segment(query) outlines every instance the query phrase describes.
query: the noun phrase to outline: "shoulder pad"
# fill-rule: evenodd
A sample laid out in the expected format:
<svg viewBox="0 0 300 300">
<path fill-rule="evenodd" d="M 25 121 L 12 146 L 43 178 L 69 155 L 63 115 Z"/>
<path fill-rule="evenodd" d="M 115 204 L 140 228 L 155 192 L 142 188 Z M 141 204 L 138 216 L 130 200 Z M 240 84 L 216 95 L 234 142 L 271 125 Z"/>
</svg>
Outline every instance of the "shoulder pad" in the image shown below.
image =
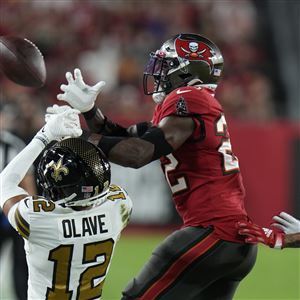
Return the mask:
<svg viewBox="0 0 300 300">
<path fill-rule="evenodd" d="M 112 201 L 121 200 L 125 200 L 127 197 L 128 196 L 125 190 L 119 186 L 117 185 L 111 184 L 109 187 L 109 192 L 107 196 L 107 199 Z"/>
<path fill-rule="evenodd" d="M 190 86 L 186 87 L 179 88 L 175 90 L 167 96 L 162 105 L 163 117 L 170 115 L 187 116 L 197 114 L 204 114 L 209 112 L 209 103 L 208 94 L 204 92 L 204 90 L 197 87 Z"/>
</svg>

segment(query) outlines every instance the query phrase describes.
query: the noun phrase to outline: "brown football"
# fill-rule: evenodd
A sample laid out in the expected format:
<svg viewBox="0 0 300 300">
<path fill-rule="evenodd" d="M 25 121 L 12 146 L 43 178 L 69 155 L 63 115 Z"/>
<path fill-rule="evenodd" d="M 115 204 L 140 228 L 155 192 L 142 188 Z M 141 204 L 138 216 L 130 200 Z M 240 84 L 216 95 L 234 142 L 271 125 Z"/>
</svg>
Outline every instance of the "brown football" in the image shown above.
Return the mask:
<svg viewBox="0 0 300 300">
<path fill-rule="evenodd" d="M 18 84 L 29 87 L 41 87 L 45 84 L 46 78 L 46 69 L 44 59 L 42 54 L 36 45 L 29 40 L 28 39 L 14 36 L 0 36 L 0 68 L 7 77 L 11 80 Z"/>
</svg>

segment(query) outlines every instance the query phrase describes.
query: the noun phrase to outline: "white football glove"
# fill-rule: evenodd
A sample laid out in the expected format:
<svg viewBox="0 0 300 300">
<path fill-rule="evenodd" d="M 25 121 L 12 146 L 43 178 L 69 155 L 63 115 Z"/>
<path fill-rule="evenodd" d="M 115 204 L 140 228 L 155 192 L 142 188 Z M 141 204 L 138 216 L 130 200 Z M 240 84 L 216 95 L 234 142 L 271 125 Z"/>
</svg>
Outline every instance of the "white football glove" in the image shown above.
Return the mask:
<svg viewBox="0 0 300 300">
<path fill-rule="evenodd" d="M 45 117 L 45 122 L 47 122 L 50 117 L 54 114 L 58 114 L 62 113 L 71 109 L 72 111 L 72 108 L 70 106 L 66 105 L 58 106 L 60 105 L 54 104 L 53 106 L 47 107 Z"/>
<path fill-rule="evenodd" d="M 66 110 L 59 113 L 49 115 L 46 122 L 45 126 L 36 134 L 35 138 L 39 139 L 46 145 L 55 140 L 59 141 L 67 137 L 78 137 L 83 134 L 81 130 L 79 116 L 80 112 L 75 109 L 70 108 Z"/>
<path fill-rule="evenodd" d="M 300 221 L 295 218 L 287 213 L 283 212 L 280 213 L 280 214 L 273 217 L 273 220 L 276 222 L 272 224 L 272 226 L 277 228 L 288 234 L 300 233 Z"/>
<path fill-rule="evenodd" d="M 102 80 L 93 86 L 88 86 L 84 81 L 80 69 L 74 69 L 74 78 L 71 72 L 66 72 L 66 78 L 68 82 L 68 85 L 62 84 L 60 87 L 63 93 L 57 95 L 57 99 L 61 101 L 65 101 L 73 107 L 83 113 L 88 111 L 92 109 L 98 95 L 103 89 L 106 83 Z"/>
</svg>

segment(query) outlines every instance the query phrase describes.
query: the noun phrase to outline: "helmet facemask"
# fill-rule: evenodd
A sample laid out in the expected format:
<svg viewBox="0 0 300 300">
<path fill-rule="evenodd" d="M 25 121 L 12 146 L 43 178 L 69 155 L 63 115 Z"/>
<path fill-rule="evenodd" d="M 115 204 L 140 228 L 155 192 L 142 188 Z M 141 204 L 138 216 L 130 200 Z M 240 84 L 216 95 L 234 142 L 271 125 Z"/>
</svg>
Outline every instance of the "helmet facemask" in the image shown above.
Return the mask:
<svg viewBox="0 0 300 300">
<path fill-rule="evenodd" d="M 154 101 L 159 103 L 161 101 L 156 101 L 155 98 L 163 98 L 175 88 L 181 86 L 185 84 L 184 78 L 187 78 L 187 72 L 186 67 L 189 63 L 188 60 L 181 59 L 180 57 L 167 57 L 166 52 L 158 50 L 154 53 L 153 51 L 150 55 L 150 59 L 145 69 L 144 74 L 143 81 L 144 93 L 147 95 L 153 95 Z M 181 70 L 181 78 L 179 86 L 174 87 L 174 82 L 172 83 L 172 78 L 171 74 L 177 70 Z"/>
</svg>

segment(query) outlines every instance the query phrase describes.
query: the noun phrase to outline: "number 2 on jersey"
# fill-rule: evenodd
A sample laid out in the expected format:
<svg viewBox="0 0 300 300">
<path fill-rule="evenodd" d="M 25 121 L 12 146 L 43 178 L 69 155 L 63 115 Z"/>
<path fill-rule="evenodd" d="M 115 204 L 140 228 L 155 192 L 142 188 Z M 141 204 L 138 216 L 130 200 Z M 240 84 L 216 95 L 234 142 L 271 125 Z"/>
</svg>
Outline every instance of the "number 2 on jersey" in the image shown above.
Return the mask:
<svg viewBox="0 0 300 300">
<path fill-rule="evenodd" d="M 169 162 L 165 164 L 164 163 L 165 169 L 165 174 L 166 178 L 171 190 L 173 195 L 180 192 L 185 191 L 188 187 L 186 179 L 184 175 L 183 176 L 179 176 L 173 179 L 174 182 L 171 182 L 171 178 L 170 178 L 172 173 L 177 167 L 179 162 L 178 161 L 174 156 L 172 153 L 165 156 L 167 158 Z"/>
<path fill-rule="evenodd" d="M 233 154 L 232 149 L 232 148 L 227 129 L 227 125 L 226 120 L 223 113 L 220 117 L 216 122 L 215 125 L 215 134 L 218 136 L 222 136 L 222 140 L 221 144 L 218 149 L 218 153 L 219 152 L 222 154 L 223 158 L 223 164 L 222 162 L 224 176 L 225 175 L 240 171 L 239 170 L 239 165 L 238 158 Z"/>
<path fill-rule="evenodd" d="M 218 148 L 218 152 L 222 154 L 222 162 L 223 174 L 226 175 L 236 172 L 239 172 L 239 165 L 238 158 L 232 153 L 232 148 L 227 129 L 227 125 L 226 120 L 223 113 L 216 121 L 215 124 L 215 135 L 222 137 L 220 146 Z M 173 195 L 177 193 L 185 191 L 188 189 L 187 178 L 183 175 L 181 175 L 176 177 L 172 176 L 172 171 L 175 171 L 179 163 L 175 157 L 172 153 L 165 156 L 168 161 L 164 163 L 164 167 L 166 178 L 173 194 Z"/>
</svg>

